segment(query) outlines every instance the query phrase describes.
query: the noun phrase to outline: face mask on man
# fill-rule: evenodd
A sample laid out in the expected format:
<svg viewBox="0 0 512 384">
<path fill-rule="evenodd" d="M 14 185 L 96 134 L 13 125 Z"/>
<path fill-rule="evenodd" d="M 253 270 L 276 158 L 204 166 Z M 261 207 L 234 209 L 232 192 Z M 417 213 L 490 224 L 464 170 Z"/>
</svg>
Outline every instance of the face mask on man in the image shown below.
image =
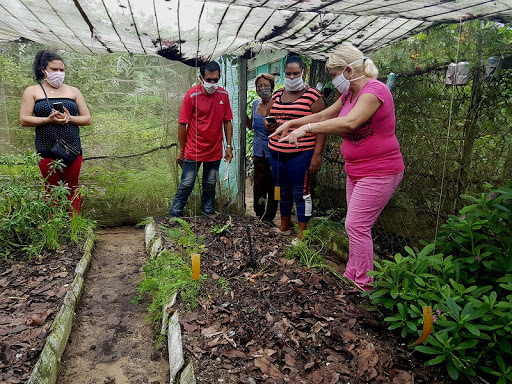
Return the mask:
<svg viewBox="0 0 512 384">
<path fill-rule="evenodd" d="M 285 78 L 285 89 L 289 91 L 299 91 L 305 88 L 305 84 L 301 73 L 301 76 L 298 77 L 293 79 Z"/>
<path fill-rule="evenodd" d="M 271 87 L 260 87 L 262 88 L 258 88 L 256 91 L 259 97 L 264 101 L 265 101 L 269 100 L 272 94 Z"/>
<path fill-rule="evenodd" d="M 48 84 L 54 88 L 58 88 L 63 84 L 65 77 L 65 72 L 61 71 L 53 72 L 48 72 L 45 70 L 46 75 L 47 75 L 46 79 L 45 79 Z"/>
<path fill-rule="evenodd" d="M 332 83 L 341 94 L 344 95 L 348 93 L 350 85 L 351 82 L 362 78 L 366 75 L 363 74 L 363 75 L 353 79 L 348 80 L 344 76 L 345 67 L 342 73 L 336 77 L 332 80 Z M 357 62 L 365 59 L 364 57 L 362 58 L 357 60 L 347 65 L 347 67 Z"/>
<path fill-rule="evenodd" d="M 205 89 L 205 90 L 208 94 L 212 94 L 216 91 L 219 86 L 219 84 L 217 83 L 209 83 L 204 81 L 204 79 L 202 79 L 202 83 Z"/>
</svg>

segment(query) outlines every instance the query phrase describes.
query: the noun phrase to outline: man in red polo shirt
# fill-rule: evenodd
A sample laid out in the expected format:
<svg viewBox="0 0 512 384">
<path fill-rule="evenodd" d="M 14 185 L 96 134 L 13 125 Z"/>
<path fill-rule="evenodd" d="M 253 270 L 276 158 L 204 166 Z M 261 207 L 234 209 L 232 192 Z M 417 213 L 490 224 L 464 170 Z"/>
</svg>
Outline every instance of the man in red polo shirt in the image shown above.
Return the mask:
<svg viewBox="0 0 512 384">
<path fill-rule="evenodd" d="M 178 138 L 179 154 L 176 162 L 182 166 L 182 173 L 181 180 L 169 213 L 173 217 L 181 217 L 193 188 L 199 168 L 203 164 L 201 212 L 210 216 L 215 214 L 215 199 L 216 175 L 219 168 L 223 153 L 223 130 L 226 140 L 226 149 L 224 159 L 229 163 L 233 156 L 231 142 L 233 131 L 232 121 L 233 117 L 227 91 L 220 87 L 218 83 L 220 78 L 220 65 L 216 62 L 211 62 L 200 67 L 200 83 L 192 88 L 186 93 L 181 106 L 178 123 Z"/>
</svg>

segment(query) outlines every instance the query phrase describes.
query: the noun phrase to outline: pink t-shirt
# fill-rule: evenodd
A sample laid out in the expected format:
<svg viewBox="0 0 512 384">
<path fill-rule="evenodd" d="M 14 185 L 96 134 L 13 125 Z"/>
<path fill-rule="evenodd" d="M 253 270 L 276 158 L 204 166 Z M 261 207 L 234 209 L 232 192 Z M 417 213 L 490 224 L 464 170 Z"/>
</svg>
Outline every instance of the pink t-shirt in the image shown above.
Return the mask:
<svg viewBox="0 0 512 384">
<path fill-rule="evenodd" d="M 187 125 L 187 129 L 186 144 L 184 154 L 184 159 L 199 161 L 212 161 L 221 160 L 223 153 L 222 145 L 223 139 L 223 122 L 232 120 L 233 116 L 229 100 L 229 96 L 226 90 L 220 87 L 211 95 L 204 92 L 201 86 L 198 85 L 191 88 L 186 94 L 183 100 L 181 107 L 178 122 Z"/>
<path fill-rule="evenodd" d="M 350 134 L 342 134 L 343 140 L 341 146 L 341 153 L 345 160 L 345 171 L 352 180 L 356 180 L 370 176 L 383 176 L 395 174 L 405 169 L 398 141 L 394 131 L 396 123 L 393 98 L 388 88 L 380 81 L 371 78 L 363 87 L 357 96 L 351 101 L 351 94 L 342 97 L 346 100 L 340 112 L 339 117 L 346 116 L 353 108 L 361 95 L 368 93 L 375 95 L 382 103 L 372 117 Z"/>
</svg>

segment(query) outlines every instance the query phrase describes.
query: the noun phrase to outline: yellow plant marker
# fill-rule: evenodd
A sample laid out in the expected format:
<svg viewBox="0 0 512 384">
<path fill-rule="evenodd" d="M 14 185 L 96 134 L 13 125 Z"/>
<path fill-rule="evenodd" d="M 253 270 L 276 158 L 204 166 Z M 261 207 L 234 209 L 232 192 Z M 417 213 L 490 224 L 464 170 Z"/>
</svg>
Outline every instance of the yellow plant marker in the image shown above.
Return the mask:
<svg viewBox="0 0 512 384">
<path fill-rule="evenodd" d="M 274 200 L 280 200 L 280 188 L 279 186 L 275 186 L 274 195 Z"/>
<path fill-rule="evenodd" d="M 415 346 L 423 342 L 428 338 L 431 333 L 433 326 L 433 318 L 432 307 L 430 306 L 424 306 L 422 307 L 423 311 L 423 326 L 422 333 L 418 339 L 417 341 L 410 345 L 411 346 Z"/>
<path fill-rule="evenodd" d="M 200 254 L 196 253 L 195 253 L 191 255 L 192 265 L 192 278 L 193 280 L 197 280 L 199 278 L 200 270 Z"/>
</svg>

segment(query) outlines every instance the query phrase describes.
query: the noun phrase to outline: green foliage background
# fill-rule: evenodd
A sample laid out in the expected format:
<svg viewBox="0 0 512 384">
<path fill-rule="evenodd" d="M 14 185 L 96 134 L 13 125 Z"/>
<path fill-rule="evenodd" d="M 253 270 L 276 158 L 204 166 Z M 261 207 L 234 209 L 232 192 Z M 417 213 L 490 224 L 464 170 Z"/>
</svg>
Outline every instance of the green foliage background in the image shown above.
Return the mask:
<svg viewBox="0 0 512 384">
<path fill-rule="evenodd" d="M 82 167 L 81 183 L 91 191 L 84 201 L 83 213 L 105 225 L 113 225 L 137 222 L 148 214 L 163 215 L 167 212 L 178 181 L 178 171 L 175 163 L 176 151 L 175 147 L 159 150 L 143 156 L 123 157 L 141 153 L 176 143 L 177 119 L 182 98 L 195 79 L 195 69 L 160 58 L 141 55 L 132 56 L 115 54 L 92 56 L 62 53 L 66 66 L 66 83 L 78 87 L 85 98 L 93 119 L 92 126 L 80 128 L 85 160 Z M 0 129 L 3 138 L 0 142 L 0 153 L 16 153 L 33 147 L 34 129 L 20 127 L 18 121 L 21 96 L 26 86 L 34 84 L 31 68 L 36 52 L 44 47 L 30 43 L 3 44 L 0 48 Z"/>
</svg>

